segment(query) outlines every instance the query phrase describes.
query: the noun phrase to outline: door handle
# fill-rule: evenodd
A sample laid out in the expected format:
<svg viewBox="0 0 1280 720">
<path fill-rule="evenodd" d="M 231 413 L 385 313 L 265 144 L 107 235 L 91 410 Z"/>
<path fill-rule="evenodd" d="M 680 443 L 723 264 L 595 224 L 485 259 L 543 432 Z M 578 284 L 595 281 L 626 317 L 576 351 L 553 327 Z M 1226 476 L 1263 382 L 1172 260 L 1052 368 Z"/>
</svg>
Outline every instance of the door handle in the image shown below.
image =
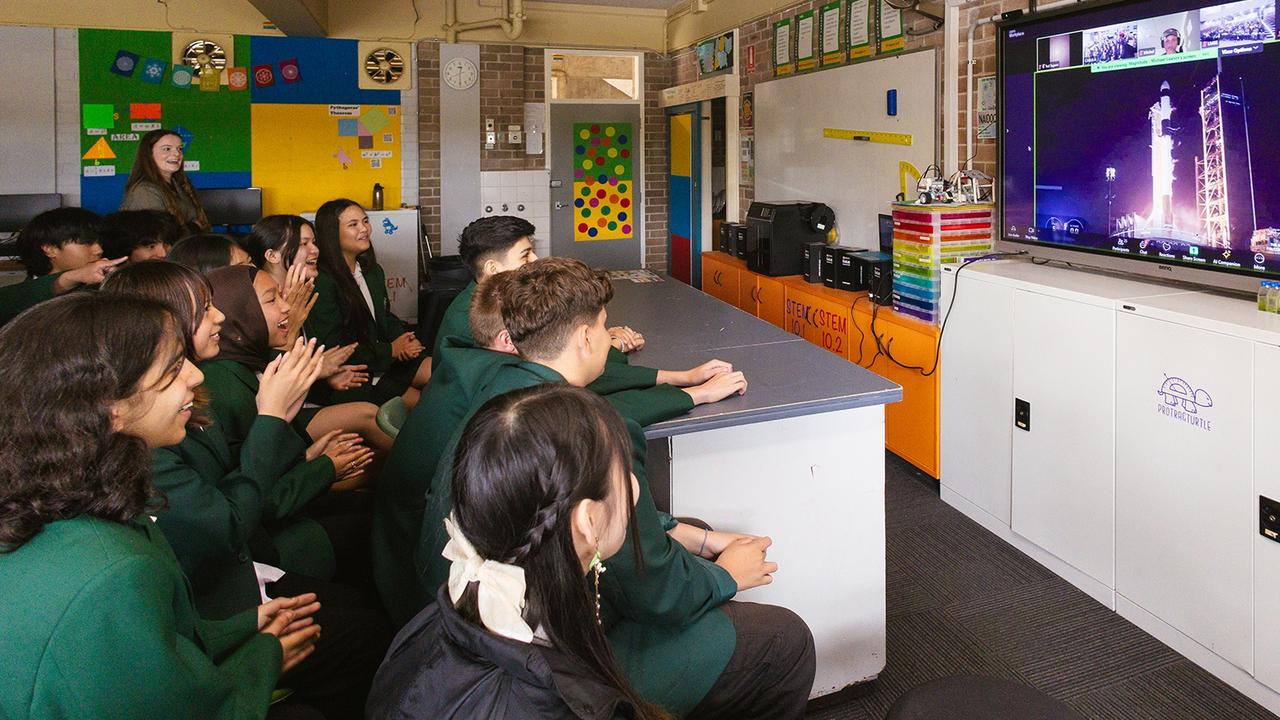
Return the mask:
<svg viewBox="0 0 1280 720">
<path fill-rule="evenodd" d="M 560 201 L 556 201 L 554 204 L 554 209 L 559 210 L 564 209 L 568 207 L 568 203 Z"/>
<path fill-rule="evenodd" d="M 713 274 L 713 282 L 717 285 L 721 285 L 721 271 L 717 270 Z"/>
</svg>

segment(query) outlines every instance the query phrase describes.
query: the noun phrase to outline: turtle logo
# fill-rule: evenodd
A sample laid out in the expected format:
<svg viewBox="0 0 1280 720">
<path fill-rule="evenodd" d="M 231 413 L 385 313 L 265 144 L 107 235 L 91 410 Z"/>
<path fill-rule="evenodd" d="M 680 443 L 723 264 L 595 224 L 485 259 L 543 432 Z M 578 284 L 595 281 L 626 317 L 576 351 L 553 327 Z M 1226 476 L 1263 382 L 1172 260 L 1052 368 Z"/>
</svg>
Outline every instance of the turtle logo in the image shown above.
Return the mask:
<svg viewBox="0 0 1280 720">
<path fill-rule="evenodd" d="M 1206 408 L 1213 407 L 1213 399 L 1205 390 L 1194 388 L 1185 380 L 1179 377 L 1166 375 L 1163 383 L 1157 394 L 1161 396 L 1165 404 L 1176 408 L 1180 406 L 1183 411 L 1192 414 L 1198 414 L 1199 408 Z"/>
</svg>

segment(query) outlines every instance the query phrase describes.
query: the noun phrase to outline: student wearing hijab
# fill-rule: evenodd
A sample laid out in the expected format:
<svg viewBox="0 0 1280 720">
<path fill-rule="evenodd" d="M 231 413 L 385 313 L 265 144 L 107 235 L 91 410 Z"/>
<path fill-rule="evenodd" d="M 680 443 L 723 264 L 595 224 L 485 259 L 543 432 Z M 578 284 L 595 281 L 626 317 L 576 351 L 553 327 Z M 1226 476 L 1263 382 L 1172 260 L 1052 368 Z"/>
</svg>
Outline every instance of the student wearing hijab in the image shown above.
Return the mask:
<svg viewBox="0 0 1280 720">
<path fill-rule="evenodd" d="M 183 140 L 173 130 L 156 129 L 142 136 L 129 178 L 126 183 L 124 197 L 119 210 L 160 210 L 170 213 L 181 224 L 192 224 L 204 231 L 210 230 L 210 224 L 193 186 L 185 174 L 183 158 Z"/>
<path fill-rule="evenodd" d="M 398 395 L 403 397 L 407 406 L 413 407 L 430 377 L 430 364 L 424 362 L 428 356 L 413 332 L 405 330 L 403 323 L 390 312 L 386 291 L 385 273 L 376 261 L 370 239 L 371 229 L 367 215 L 359 204 L 346 198 L 326 202 L 317 212 L 315 230 L 320 253 L 316 288 L 319 298 L 307 321 L 307 332 L 331 347 L 355 342 L 359 345 L 350 359 L 350 363 L 366 365 L 376 381 L 368 385 L 333 394 L 332 401 L 339 402 L 350 399 L 369 399 L 380 404 Z"/>
<path fill-rule="evenodd" d="M 253 398 L 257 385 L 256 373 L 261 371 L 288 335 L 291 320 L 289 307 L 280 295 L 278 286 L 269 274 L 250 266 L 236 266 L 214 270 L 207 274 L 214 293 L 214 303 L 226 316 L 222 336 L 222 351 L 219 357 L 202 365 L 212 397 L 211 412 L 226 429 L 234 447 L 252 422 L 254 414 Z M 305 408 L 299 414 L 294 426 L 309 438 L 318 438 L 332 431 L 353 432 L 362 436 L 370 447 L 380 452 L 391 449 L 392 440 L 376 424 L 377 407 L 367 402 L 347 402 L 319 408 Z"/>
<path fill-rule="evenodd" d="M 222 621 L 204 620 L 194 607 L 189 586 L 164 536 L 150 516 L 164 505 L 151 484 L 151 451 L 183 439 L 201 374 L 185 357 L 185 328 L 157 301 L 103 294 L 76 294 L 41 305 L 0 332 L 0 608 L 0 654 L 6 666 L 0 677 L 0 716 L 15 718 L 57 717 L 166 719 L 198 716 L 231 719 L 266 717 L 277 679 L 307 659 L 319 634 L 314 594 L 279 598 L 260 604 L 256 596 L 240 612 Z"/>
<path fill-rule="evenodd" d="M 29 307 L 79 287 L 98 285 L 113 268 L 124 262 L 126 258 L 104 259 L 100 241 L 101 217 L 83 208 L 58 208 L 39 214 L 20 232 L 17 243 L 20 256 L 28 274 L 28 280 L 0 288 L 0 325 L 4 324 Z"/>
</svg>

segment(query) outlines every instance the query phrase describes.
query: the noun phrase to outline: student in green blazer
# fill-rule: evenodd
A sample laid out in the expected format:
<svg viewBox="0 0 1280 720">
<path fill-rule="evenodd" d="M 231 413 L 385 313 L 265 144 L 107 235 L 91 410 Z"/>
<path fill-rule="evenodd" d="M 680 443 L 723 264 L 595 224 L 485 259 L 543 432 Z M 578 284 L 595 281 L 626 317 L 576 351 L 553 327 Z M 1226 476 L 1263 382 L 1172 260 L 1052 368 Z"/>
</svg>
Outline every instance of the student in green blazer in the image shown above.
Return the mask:
<svg viewBox="0 0 1280 720">
<path fill-rule="evenodd" d="M 0 332 L 0 587 L 0 651 L 6 670 L 0 677 L 0 716 L 11 718 L 265 718 L 280 673 L 288 673 L 311 653 L 319 632 L 314 595 L 276 599 L 219 622 L 205 621 L 195 610 L 188 585 L 161 531 L 147 515 L 158 510 L 151 482 L 149 449 L 175 444 L 184 436 L 201 373 L 186 359 L 182 327 L 163 304 L 141 298 L 86 294 L 63 298 L 41 305 Z"/>
<path fill-rule="evenodd" d="M 485 279 L 474 294 L 470 314 L 471 331 L 478 348 L 458 337 L 447 338 L 440 352 L 442 360 L 423 396 L 423 402 L 409 414 L 381 475 L 373 525 L 374 576 L 385 605 L 398 625 L 406 621 L 431 598 L 422 596 L 412 571 L 413 548 L 417 547 L 422 521 L 422 510 L 432 479 L 422 468 L 434 468 L 444 452 L 449 439 L 478 404 L 476 397 L 502 367 L 520 364 L 520 360 L 502 321 L 500 293 L 511 272 L 502 272 Z M 714 360 L 686 372 L 652 371 L 647 373 L 611 374 L 608 370 L 587 388 L 603 395 L 619 412 L 644 426 L 681 415 L 698 404 L 718 400 L 731 390 L 715 377 L 733 371 L 729 364 Z"/>
<path fill-rule="evenodd" d="M 102 259 L 102 250 L 99 240 L 102 219 L 92 212 L 79 208 L 58 208 L 41 214 L 32 220 L 20 233 L 17 243 L 20 256 L 28 273 L 28 280 L 0 288 L 0 326 L 8 322 L 29 307 L 80 287 L 98 285 L 110 271 L 127 259 L 123 257 L 112 260 Z"/>
<path fill-rule="evenodd" d="M 255 401 L 257 415 L 238 454 L 233 452 L 219 422 L 202 419 L 179 444 L 154 450 L 155 484 L 167 501 L 157 517 L 195 591 L 197 606 L 206 617 L 229 617 L 273 595 L 318 592 L 326 602 L 319 619 L 329 627 L 314 659 L 300 665 L 290 687 L 327 708 L 343 708 L 336 716 L 358 712 L 375 666 L 388 638 L 380 613 L 355 590 L 326 580 L 334 575 L 334 549 L 344 536 L 330 529 L 346 527 L 315 510 L 316 496 L 328 489 L 343 461 L 341 448 L 303 463 L 305 445 L 289 424 L 318 372 L 323 356 L 315 344 L 298 342 L 293 350 L 266 366 Z M 223 316 L 212 303 L 206 280 L 188 268 L 165 262 L 142 262 L 120 271 L 107 283 L 106 293 L 141 296 L 167 303 L 190 332 L 190 358 L 211 358 L 220 352 Z M 320 455 L 327 448 L 314 446 L 306 452 Z"/>
<path fill-rule="evenodd" d="M 611 645 L 632 684 L 648 699 L 679 715 L 711 717 L 799 717 L 811 687 L 814 669 L 812 637 L 803 622 L 787 609 L 729 601 L 737 592 L 770 582 L 777 566 L 766 560 L 769 539 L 691 529 L 656 510 L 644 475 L 644 436 L 637 423 L 628 420 L 634 447 L 633 471 L 641 481 L 632 539 L 608 565 L 610 580 L 602 589 Z M 477 398 L 480 403 L 514 389 L 549 383 L 585 386 L 602 372 L 609 346 L 605 306 L 613 293 L 607 279 L 574 260 L 553 258 L 526 265 L 511 276 L 500 298 L 504 325 L 524 361 L 501 369 Z M 449 571 L 438 559 L 445 543 L 443 520 L 452 508 L 451 485 L 459 432 L 438 465 L 425 511 L 416 561 L 423 588 L 440 585 Z M 745 391 L 746 381 L 739 372 L 717 376 L 728 393 Z"/>
<path fill-rule="evenodd" d="M 427 384 L 432 370 L 423 346 L 390 311 L 386 293 L 385 273 L 377 263 L 370 238 L 372 231 L 367 214 L 359 204 L 346 199 L 328 201 L 317 210 L 315 223 L 316 241 L 320 251 L 315 289 L 319 297 L 307 319 L 306 332 L 330 347 L 360 343 L 348 362 L 366 365 L 377 381 L 354 389 L 331 393 L 330 401 L 371 400 L 379 404 L 400 394 L 409 408 L 417 403 L 420 390 Z"/>
</svg>

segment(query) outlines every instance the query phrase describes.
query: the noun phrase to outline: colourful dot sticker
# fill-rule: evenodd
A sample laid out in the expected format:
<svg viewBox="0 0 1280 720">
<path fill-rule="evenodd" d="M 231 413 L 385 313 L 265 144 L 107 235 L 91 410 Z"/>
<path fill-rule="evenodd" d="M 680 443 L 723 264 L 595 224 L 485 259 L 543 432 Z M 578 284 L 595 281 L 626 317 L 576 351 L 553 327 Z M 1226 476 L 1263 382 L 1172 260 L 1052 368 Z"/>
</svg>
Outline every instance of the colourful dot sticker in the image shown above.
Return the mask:
<svg viewBox="0 0 1280 720">
<path fill-rule="evenodd" d="M 615 174 L 620 175 L 625 172 L 625 166 L 619 164 L 614 167 Z M 604 160 L 601 157 L 600 160 Z"/>
<path fill-rule="evenodd" d="M 607 175 L 602 173 L 596 177 L 597 181 L 601 183 L 605 183 L 608 179 Z"/>
<path fill-rule="evenodd" d="M 598 235 L 597 229 L 593 227 L 587 229 L 587 233 L 590 237 L 594 237 Z"/>
<path fill-rule="evenodd" d="M 601 199 L 605 198 L 607 193 L 604 189 L 601 189 L 596 192 L 596 197 Z"/>
<path fill-rule="evenodd" d="M 628 216 L 626 212 L 619 212 L 616 217 L 620 221 L 624 221 L 628 218 L 626 217 Z"/>
<path fill-rule="evenodd" d="M 616 193 L 609 196 L 609 201 L 612 203 L 618 203 L 619 201 L 619 197 Z"/>
<path fill-rule="evenodd" d="M 605 130 L 605 135 L 609 137 L 613 137 L 616 133 L 616 128 L 612 126 L 608 126 Z"/>
<path fill-rule="evenodd" d="M 622 149 L 620 154 L 622 158 L 629 158 L 630 156 L 630 151 L 626 149 Z"/>
<path fill-rule="evenodd" d="M 580 155 L 584 153 L 585 149 L 583 145 L 577 145 L 575 148 L 575 153 Z"/>
<path fill-rule="evenodd" d="M 607 224 L 607 228 L 611 231 L 613 231 L 617 229 L 617 223 L 612 221 Z"/>
<path fill-rule="evenodd" d="M 601 144 L 607 147 L 611 145 L 612 143 L 611 139 L 606 137 L 601 140 Z"/>
<path fill-rule="evenodd" d="M 584 218 L 589 218 L 592 214 L 590 209 L 584 208 L 581 212 L 581 216 Z"/>
<path fill-rule="evenodd" d="M 578 231 L 581 232 L 587 232 L 588 230 L 588 225 L 585 223 L 580 223 L 578 226 Z"/>
<path fill-rule="evenodd" d="M 630 199 L 623 197 L 619 202 L 622 208 L 626 208 L 630 206 Z"/>
<path fill-rule="evenodd" d="M 596 157 L 595 160 L 595 164 L 598 166 L 603 166 L 605 162 L 605 158 L 603 157 Z"/>
<path fill-rule="evenodd" d="M 618 156 L 618 152 L 616 148 L 608 148 L 607 154 L 609 158 L 615 158 Z"/>
<path fill-rule="evenodd" d="M 589 188 L 583 187 L 580 194 L 584 196 L 588 196 L 591 192 Z"/>
<path fill-rule="evenodd" d="M 575 199 L 575 206 L 580 208 L 583 207 L 584 203 L 584 199 L 582 198 L 579 198 Z"/>
<path fill-rule="evenodd" d="M 589 130 L 584 129 L 579 132 L 579 137 L 584 140 L 590 138 L 591 134 Z"/>
<path fill-rule="evenodd" d="M 620 135 L 616 138 L 619 145 L 623 145 L 627 144 L 628 140 L 627 135 Z"/>
<path fill-rule="evenodd" d="M 587 175 L 585 179 L 585 184 L 589 186 L 595 183 L 595 176 Z M 585 194 L 590 193 L 587 191 Z"/>
<path fill-rule="evenodd" d="M 601 139 L 598 137 L 593 137 L 591 140 L 591 144 L 594 146 L 599 146 L 601 143 Z"/>
<path fill-rule="evenodd" d="M 588 159 L 582 162 L 582 166 L 584 170 L 589 169 L 592 167 L 592 161 Z"/>
<path fill-rule="evenodd" d="M 625 184 L 619 184 L 618 187 L 618 192 L 622 193 L 626 193 L 627 191 L 627 185 Z"/>
<path fill-rule="evenodd" d="M 590 126 L 590 132 L 593 134 L 598 134 L 600 131 L 600 127 L 597 123 Z"/>
<path fill-rule="evenodd" d="M 607 205 L 599 209 L 602 215 L 609 215 L 611 211 L 611 207 Z"/>
<path fill-rule="evenodd" d="M 597 225 L 600 227 L 605 227 L 606 225 L 606 219 L 602 217 L 597 220 Z"/>
<path fill-rule="evenodd" d="M 595 148 L 591 148 L 587 150 L 586 155 L 590 157 L 595 157 L 596 153 L 597 152 Z"/>
<path fill-rule="evenodd" d="M 591 198 L 589 201 L 590 207 L 594 208 L 598 207 L 599 203 L 599 199 L 597 198 Z"/>
<path fill-rule="evenodd" d="M 584 176 L 584 171 L 581 167 L 575 170 L 575 179 L 582 179 Z"/>
<path fill-rule="evenodd" d="M 616 177 L 610 177 L 609 180 L 609 184 L 612 185 L 618 185 L 618 178 Z"/>
<path fill-rule="evenodd" d="M 631 225 L 628 224 L 624 224 L 621 229 L 624 234 L 630 235 L 631 231 Z"/>
</svg>

